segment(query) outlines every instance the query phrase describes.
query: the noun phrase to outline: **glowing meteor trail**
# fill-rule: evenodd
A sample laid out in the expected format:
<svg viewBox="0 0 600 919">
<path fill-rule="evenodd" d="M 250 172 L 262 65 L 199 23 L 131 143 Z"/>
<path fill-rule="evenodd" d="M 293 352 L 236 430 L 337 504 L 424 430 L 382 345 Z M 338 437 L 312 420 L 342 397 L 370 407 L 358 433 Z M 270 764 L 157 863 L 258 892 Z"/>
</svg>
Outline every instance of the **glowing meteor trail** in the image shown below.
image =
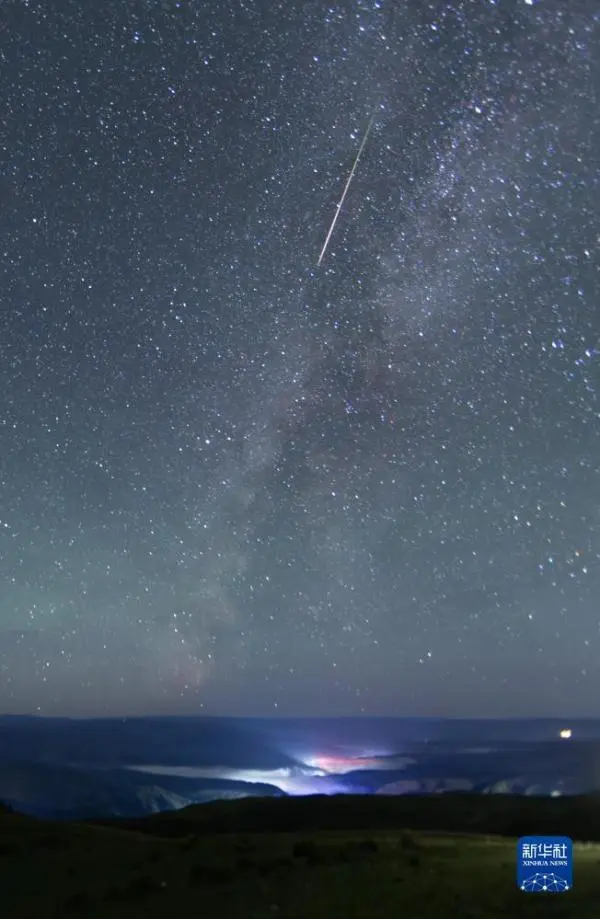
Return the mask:
<svg viewBox="0 0 600 919">
<path fill-rule="evenodd" d="M 323 259 L 327 249 L 346 196 L 355 173 L 360 158 L 367 141 L 375 116 L 375 110 L 371 116 L 360 146 L 340 199 L 337 206 L 332 222 L 318 259 L 317 266 L 321 265 Z"/>
</svg>

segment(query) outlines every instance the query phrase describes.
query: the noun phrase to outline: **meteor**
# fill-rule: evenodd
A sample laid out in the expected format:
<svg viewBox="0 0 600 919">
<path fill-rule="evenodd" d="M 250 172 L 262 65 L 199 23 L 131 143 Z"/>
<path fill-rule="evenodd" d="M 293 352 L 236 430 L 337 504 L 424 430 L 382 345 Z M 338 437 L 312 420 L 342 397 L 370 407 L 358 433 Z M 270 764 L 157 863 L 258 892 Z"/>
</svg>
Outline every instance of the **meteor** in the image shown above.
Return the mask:
<svg viewBox="0 0 600 919">
<path fill-rule="evenodd" d="M 346 196 L 355 173 L 358 163 L 367 141 L 375 116 L 375 111 L 373 111 L 355 159 L 344 188 L 343 192 L 339 201 L 327 235 L 319 256 L 317 264 L 320 267 L 327 249 Z"/>
</svg>

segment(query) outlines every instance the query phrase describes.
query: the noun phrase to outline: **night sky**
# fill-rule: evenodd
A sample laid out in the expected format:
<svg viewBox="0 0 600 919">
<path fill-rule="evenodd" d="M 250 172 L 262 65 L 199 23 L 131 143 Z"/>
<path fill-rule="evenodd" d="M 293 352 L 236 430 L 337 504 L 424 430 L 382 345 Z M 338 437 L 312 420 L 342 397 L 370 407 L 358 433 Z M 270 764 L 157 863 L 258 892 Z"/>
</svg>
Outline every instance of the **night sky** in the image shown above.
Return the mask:
<svg viewBox="0 0 600 919">
<path fill-rule="evenodd" d="M 0 711 L 69 715 L 169 713 L 512 716 L 597 714 L 600 673 L 600 10 L 597 0 L 433 0 L 194 2 L 190 0 L 3 0 L 0 21 Z M 371 131 L 321 267 L 316 262 L 371 115 Z"/>
</svg>

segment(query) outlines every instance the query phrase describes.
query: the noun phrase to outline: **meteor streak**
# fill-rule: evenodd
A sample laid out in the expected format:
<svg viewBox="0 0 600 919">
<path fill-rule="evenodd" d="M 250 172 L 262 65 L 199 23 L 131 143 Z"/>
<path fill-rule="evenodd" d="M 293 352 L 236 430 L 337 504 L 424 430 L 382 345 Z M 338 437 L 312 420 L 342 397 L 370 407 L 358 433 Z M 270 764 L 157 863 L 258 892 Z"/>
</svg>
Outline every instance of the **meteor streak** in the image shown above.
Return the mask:
<svg viewBox="0 0 600 919">
<path fill-rule="evenodd" d="M 375 111 L 373 111 L 351 170 L 345 185 L 343 192 L 339 201 L 331 224 L 327 235 L 318 259 L 317 266 L 321 265 L 323 259 L 327 249 L 346 196 L 355 173 L 360 158 L 367 141 L 375 116 Z"/>
</svg>

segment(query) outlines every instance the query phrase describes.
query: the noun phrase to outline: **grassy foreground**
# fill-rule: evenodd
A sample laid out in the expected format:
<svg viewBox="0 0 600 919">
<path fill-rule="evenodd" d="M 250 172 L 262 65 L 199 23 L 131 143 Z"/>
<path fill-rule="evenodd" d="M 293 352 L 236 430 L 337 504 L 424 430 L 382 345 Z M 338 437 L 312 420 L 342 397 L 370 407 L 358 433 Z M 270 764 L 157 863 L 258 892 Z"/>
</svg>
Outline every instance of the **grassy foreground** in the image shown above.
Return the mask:
<svg viewBox="0 0 600 919">
<path fill-rule="evenodd" d="M 411 919 L 493 919 L 497 917 L 571 917 L 597 919 L 600 914 L 600 846 L 596 844 L 575 845 L 575 887 L 570 893 L 558 895 L 524 894 L 515 889 L 515 840 L 489 836 L 447 835 L 399 829 L 350 830 L 322 829 L 270 832 L 224 832 L 213 834 L 189 832 L 193 822 L 182 812 L 180 835 L 157 836 L 109 826 L 41 823 L 18 815 L 0 813 L 0 915 L 5 919 L 83 917 L 207 919 L 262 919 L 269 916 L 284 919 L 377 919 L 396 916 Z"/>
</svg>

